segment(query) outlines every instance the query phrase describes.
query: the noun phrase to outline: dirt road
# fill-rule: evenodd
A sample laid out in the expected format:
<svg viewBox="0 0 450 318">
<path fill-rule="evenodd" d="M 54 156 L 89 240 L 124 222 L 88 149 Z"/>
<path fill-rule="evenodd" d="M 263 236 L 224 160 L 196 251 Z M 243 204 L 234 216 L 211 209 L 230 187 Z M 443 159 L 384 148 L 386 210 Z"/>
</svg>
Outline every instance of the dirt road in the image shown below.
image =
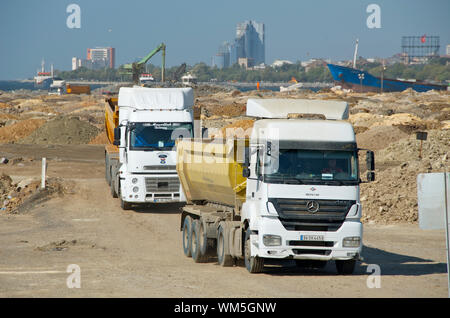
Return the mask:
<svg viewBox="0 0 450 318">
<path fill-rule="evenodd" d="M 292 264 L 267 266 L 264 274 L 250 275 L 242 265 L 224 269 L 213 261 L 203 264 L 196 264 L 182 253 L 179 225 L 179 205 L 159 205 L 128 211 L 121 210 L 118 199 L 112 199 L 104 177 L 103 146 L 37 146 L 39 145 L 0 145 L 0 157 L 5 155 L 25 158 L 18 164 L 0 165 L 0 173 L 5 172 L 16 180 L 40 176 L 40 157 L 44 155 L 48 158 L 48 177 L 60 177 L 69 189 L 67 194 L 36 205 L 20 214 L 0 214 L 0 297 L 447 297 L 447 271 L 445 253 L 445 236 L 443 231 L 423 231 L 416 225 L 385 225 L 365 224 L 364 229 L 364 261 L 358 263 L 353 276 L 337 276 L 333 261 L 321 270 L 298 269 Z M 66 270 L 70 264 L 77 264 L 81 271 L 81 288 L 68 288 L 66 282 L 70 274 Z M 381 270 L 381 288 L 369 288 L 366 281 L 373 282 L 371 272 L 367 272 L 369 264 L 378 264 Z"/>
</svg>

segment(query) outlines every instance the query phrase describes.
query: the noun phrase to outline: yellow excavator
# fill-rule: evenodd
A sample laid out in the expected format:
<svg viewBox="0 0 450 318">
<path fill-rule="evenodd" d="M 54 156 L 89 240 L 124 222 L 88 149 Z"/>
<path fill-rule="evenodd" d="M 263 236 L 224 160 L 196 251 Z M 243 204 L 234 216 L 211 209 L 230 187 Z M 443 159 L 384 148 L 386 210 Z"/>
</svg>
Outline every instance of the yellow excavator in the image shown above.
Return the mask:
<svg viewBox="0 0 450 318">
<path fill-rule="evenodd" d="M 125 64 L 122 66 L 123 74 L 128 75 L 132 74 L 132 79 L 135 84 L 139 84 L 139 78 L 144 69 L 144 66 L 150 58 L 151 58 L 160 51 L 162 51 L 162 57 L 161 78 L 161 82 L 165 82 L 165 53 L 166 47 L 164 43 L 162 43 L 146 56 L 140 60 L 140 61 L 128 64 Z"/>
</svg>

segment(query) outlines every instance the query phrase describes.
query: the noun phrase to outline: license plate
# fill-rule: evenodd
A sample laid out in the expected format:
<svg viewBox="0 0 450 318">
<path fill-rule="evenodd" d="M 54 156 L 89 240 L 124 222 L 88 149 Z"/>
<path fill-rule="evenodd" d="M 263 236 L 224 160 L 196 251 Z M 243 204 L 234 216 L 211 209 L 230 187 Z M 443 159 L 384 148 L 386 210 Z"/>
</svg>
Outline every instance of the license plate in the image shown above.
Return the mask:
<svg viewBox="0 0 450 318">
<path fill-rule="evenodd" d="M 163 202 L 167 202 L 173 200 L 168 198 L 166 199 L 167 198 L 162 198 L 160 199 L 154 199 L 155 204 L 156 203 L 160 202 L 159 203 Z"/>
<path fill-rule="evenodd" d="M 322 235 L 300 235 L 300 240 L 303 241 L 324 241 L 324 236 Z"/>
</svg>

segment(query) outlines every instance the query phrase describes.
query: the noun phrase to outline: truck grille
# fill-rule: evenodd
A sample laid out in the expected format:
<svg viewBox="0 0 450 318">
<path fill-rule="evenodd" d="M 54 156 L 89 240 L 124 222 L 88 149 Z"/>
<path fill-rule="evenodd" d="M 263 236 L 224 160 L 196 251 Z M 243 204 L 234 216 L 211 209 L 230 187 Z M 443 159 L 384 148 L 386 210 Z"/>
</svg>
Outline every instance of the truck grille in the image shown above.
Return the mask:
<svg viewBox="0 0 450 318">
<path fill-rule="evenodd" d="M 152 193 L 165 192 L 179 192 L 180 190 L 180 182 L 178 177 L 165 177 L 161 178 L 145 178 L 146 190 L 146 192 Z"/>
<path fill-rule="evenodd" d="M 351 200 L 314 200 L 296 199 L 270 198 L 269 201 L 273 204 L 279 215 L 279 218 L 284 227 L 288 230 L 303 231 L 337 231 L 342 225 L 350 209 L 357 201 Z M 314 201 L 314 205 L 319 208 L 314 212 L 310 212 L 307 205 Z"/>
</svg>

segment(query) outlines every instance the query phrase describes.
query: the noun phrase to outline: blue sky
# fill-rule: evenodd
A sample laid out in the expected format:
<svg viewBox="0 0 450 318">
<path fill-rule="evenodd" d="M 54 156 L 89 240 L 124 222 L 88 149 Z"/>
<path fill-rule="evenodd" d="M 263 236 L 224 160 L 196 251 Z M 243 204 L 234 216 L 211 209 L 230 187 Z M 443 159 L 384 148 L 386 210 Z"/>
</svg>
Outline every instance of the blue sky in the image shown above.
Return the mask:
<svg viewBox="0 0 450 318">
<path fill-rule="evenodd" d="M 48 68 L 53 62 L 55 69 L 70 70 L 72 56 L 86 58 L 86 49 L 90 47 L 111 46 L 116 48 L 116 65 L 132 62 L 138 57 L 144 56 L 162 42 L 167 45 L 166 62 L 169 67 L 185 62 L 192 65 L 201 61 L 209 64 L 219 45 L 224 41 L 233 41 L 237 23 L 248 20 L 266 23 L 266 63 L 272 63 L 275 59 L 304 60 L 314 57 L 329 58 L 335 60 L 352 58 L 355 38 L 360 38 L 359 55 L 366 57 L 388 57 L 401 51 L 401 35 L 440 35 L 441 54 L 445 53 L 445 46 L 450 43 L 450 0 L 368 0 L 258 0 L 166 0 L 162 1 L 146 0 L 0 0 L 0 80 L 32 77 L 40 66 L 41 60 L 45 59 Z M 81 29 L 69 29 L 66 25 L 67 16 L 66 7 L 72 3 L 78 4 L 81 9 Z M 369 15 L 366 11 L 367 6 L 373 3 L 381 7 L 381 29 L 369 29 L 365 23 Z M 150 62 L 159 66 L 161 58 L 158 54 Z"/>
</svg>

